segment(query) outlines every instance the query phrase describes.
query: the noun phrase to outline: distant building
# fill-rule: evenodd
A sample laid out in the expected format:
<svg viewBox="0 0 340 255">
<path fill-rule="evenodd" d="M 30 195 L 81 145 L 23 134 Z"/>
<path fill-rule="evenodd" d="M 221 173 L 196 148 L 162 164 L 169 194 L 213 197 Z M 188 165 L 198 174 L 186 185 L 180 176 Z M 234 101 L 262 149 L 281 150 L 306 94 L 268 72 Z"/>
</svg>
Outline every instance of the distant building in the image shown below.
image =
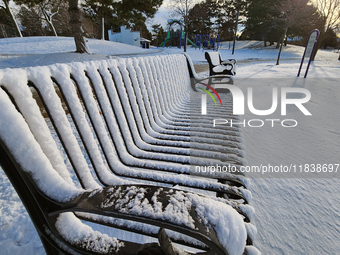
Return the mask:
<svg viewBox="0 0 340 255">
<path fill-rule="evenodd" d="M 296 36 L 292 38 L 289 38 L 288 36 L 287 41 L 290 42 L 299 42 L 304 39 L 303 38 L 302 36 Z"/>
<path fill-rule="evenodd" d="M 140 40 L 142 48 L 146 48 L 149 49 L 150 47 L 150 45 L 151 41 L 147 39 L 143 38 L 140 39 Z"/>
<path fill-rule="evenodd" d="M 108 30 L 109 41 L 118 42 L 136 46 L 139 47 L 140 47 L 140 32 L 138 31 L 131 31 L 131 29 L 127 29 L 125 26 L 121 26 L 120 28 L 121 32 L 115 33 L 111 31 L 113 30 Z"/>
</svg>

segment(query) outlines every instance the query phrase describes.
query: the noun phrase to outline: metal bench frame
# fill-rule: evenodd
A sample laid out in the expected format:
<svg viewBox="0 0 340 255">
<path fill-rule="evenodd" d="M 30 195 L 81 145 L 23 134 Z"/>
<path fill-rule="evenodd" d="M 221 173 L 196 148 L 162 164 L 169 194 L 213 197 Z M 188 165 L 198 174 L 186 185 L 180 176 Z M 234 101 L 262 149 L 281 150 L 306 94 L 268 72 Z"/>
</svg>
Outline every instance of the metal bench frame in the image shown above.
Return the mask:
<svg viewBox="0 0 340 255">
<path fill-rule="evenodd" d="M 146 190 L 149 202 L 152 195 L 156 196 L 164 206 L 169 205 L 169 198 L 173 192 L 178 192 L 189 199 L 192 193 L 171 188 L 175 185 L 216 192 L 217 198 L 210 197 L 211 201 L 221 202 L 235 209 L 243 218 L 245 222 L 250 222 L 250 216 L 244 208 L 248 206 L 245 186 L 246 182 L 240 173 L 235 175 L 220 176 L 217 182 L 206 177 L 200 178 L 193 184 L 188 180 L 189 172 L 182 172 L 182 166 L 190 164 L 187 160 L 191 153 L 193 159 L 203 160 L 212 153 L 220 153 L 211 143 L 218 140 L 223 147 L 222 153 L 228 155 L 222 157 L 227 164 L 243 165 L 242 139 L 238 137 L 237 130 L 218 130 L 214 132 L 199 121 L 199 110 L 190 117 L 190 108 L 184 100 L 180 101 L 181 91 L 177 95 L 168 87 L 162 86 L 158 92 L 156 85 L 177 83 L 177 87 L 187 77 L 188 87 L 203 81 L 195 79 L 195 73 L 190 68 L 186 70 L 176 69 L 176 58 L 180 59 L 182 66 L 187 62 L 183 55 L 172 56 L 139 58 L 132 60 L 124 59 L 118 61 L 88 64 L 74 64 L 68 69 L 67 65 L 62 66 L 65 73 L 59 73 L 55 66 L 44 68 L 53 75 L 46 75 L 41 71 L 30 68 L 27 86 L 35 90 L 42 103 L 44 117 L 51 121 L 56 137 L 68 158 L 83 191 L 80 195 L 64 202 L 51 198 L 40 189 L 24 165 L 18 163 L 14 151 L 0 132 L 0 163 L 26 208 L 39 234 L 47 254 L 98 254 L 83 243 L 72 244 L 60 234 L 55 225 L 59 216 L 66 212 L 71 212 L 80 219 L 157 238 L 160 244 L 141 244 L 124 241 L 125 246 L 117 251 L 112 246 L 106 254 L 168 254 L 176 254 L 172 242 L 206 250 L 206 254 L 228 254 L 227 250 L 221 245 L 213 228 L 205 224 L 193 208 L 189 210 L 195 225 L 194 229 L 175 223 L 168 219 L 151 218 L 129 211 L 123 211 L 112 206 L 103 208 L 102 204 L 109 198 L 116 203 L 119 198 L 112 195 L 114 191 L 121 196 L 132 199 L 128 193 L 128 189 Z M 57 106 L 65 109 L 79 136 L 78 144 L 84 147 L 83 153 L 87 153 L 96 178 L 93 182 L 98 182 L 102 188 L 92 188 L 82 177 L 83 173 L 69 148 L 67 140 L 58 124 L 58 120 L 45 95 L 40 79 L 44 79 L 48 83 L 54 84 L 54 88 L 60 91 L 58 97 L 64 100 L 63 105 Z M 104 176 L 88 139 L 89 133 L 80 126 L 82 118 L 77 111 L 77 104 L 82 105 L 87 120 L 102 152 L 102 157 L 106 159 L 108 168 L 113 176 L 121 176 L 133 180 L 131 184 L 113 185 Z M 29 128 L 33 128 L 25 116 L 16 96 L 11 87 L 17 85 L 0 81 L 1 93 L 6 94 L 12 103 L 4 104 L 9 108 L 17 110 L 18 119 L 26 120 Z M 102 135 L 102 131 L 96 111 L 102 116 L 103 125 L 107 126 L 107 133 L 112 147 L 116 149 L 123 171 L 109 165 L 110 156 L 105 146 L 106 138 Z M 201 244 L 187 242 L 185 238 L 168 236 L 164 229 L 170 229 L 199 240 Z M 135 228 L 113 220 L 109 221 L 102 217 L 92 218 L 91 214 L 129 220 L 137 222 Z M 69 92 L 62 89 L 68 86 L 75 86 L 78 96 L 79 102 L 72 102 Z M 119 153 L 122 143 L 132 161 L 124 159 Z M 211 148 L 203 159 L 199 159 L 199 154 L 205 145 Z M 116 121 L 116 129 L 120 134 L 113 133 L 111 129 L 110 118 Z M 140 227 L 140 223 L 157 227 L 153 229 Z M 252 245 L 253 237 L 248 235 L 247 245 Z M 153 185 L 139 184 L 138 181 L 150 181 Z M 181 174 L 183 178 L 176 178 L 173 174 Z M 190 138 L 190 132 L 194 133 L 197 138 Z M 169 157 L 163 152 L 169 148 Z M 92 103 L 96 103 L 98 108 L 94 110 Z M 177 161 L 175 154 L 184 162 Z M 190 86 L 189 75 L 193 77 Z M 156 76 L 163 72 L 164 77 Z M 34 131 L 26 129 L 35 136 Z M 117 101 L 109 101 L 115 97 Z M 156 67 L 163 64 L 163 68 Z M 142 168 L 140 162 L 145 163 Z M 142 72 L 149 71 L 148 75 Z M 136 170 L 141 172 L 135 175 Z M 198 154 L 194 156 L 197 148 Z M 115 91 L 115 96 L 110 95 Z M 137 137 L 141 142 L 136 142 Z M 129 131 L 123 129 L 129 127 Z M 189 155 L 185 154 L 189 149 Z"/>
<path fill-rule="evenodd" d="M 209 76 L 222 75 L 229 75 L 233 76 L 236 75 L 236 60 L 234 59 L 222 60 L 220 53 L 218 51 L 216 52 L 205 52 L 205 58 L 208 62 L 209 66 Z"/>
</svg>

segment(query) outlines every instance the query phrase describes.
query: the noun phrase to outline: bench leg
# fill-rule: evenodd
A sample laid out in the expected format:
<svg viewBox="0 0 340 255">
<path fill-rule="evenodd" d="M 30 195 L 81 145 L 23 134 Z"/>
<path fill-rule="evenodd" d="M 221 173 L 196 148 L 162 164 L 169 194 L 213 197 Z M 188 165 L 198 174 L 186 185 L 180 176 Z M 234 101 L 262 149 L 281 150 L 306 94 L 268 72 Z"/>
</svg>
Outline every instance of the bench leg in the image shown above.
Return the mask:
<svg viewBox="0 0 340 255">
<path fill-rule="evenodd" d="M 68 255 L 69 253 L 62 252 L 61 250 L 56 248 L 48 241 L 43 237 L 41 236 L 40 238 L 42 242 L 45 249 L 47 255 Z"/>
</svg>

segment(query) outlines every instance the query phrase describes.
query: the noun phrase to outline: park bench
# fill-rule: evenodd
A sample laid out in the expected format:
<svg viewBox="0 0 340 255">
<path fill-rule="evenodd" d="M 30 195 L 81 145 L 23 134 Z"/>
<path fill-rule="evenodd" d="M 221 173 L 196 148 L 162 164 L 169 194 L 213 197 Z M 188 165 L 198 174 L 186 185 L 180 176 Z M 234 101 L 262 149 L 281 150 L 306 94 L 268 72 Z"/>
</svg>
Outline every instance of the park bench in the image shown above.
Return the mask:
<svg viewBox="0 0 340 255">
<path fill-rule="evenodd" d="M 209 51 L 205 52 L 205 57 L 208 62 L 209 66 L 209 74 L 210 76 L 217 75 L 232 75 L 232 76 L 236 74 L 236 60 L 234 59 L 222 60 L 220 53 L 218 51 L 208 52 Z"/>
<path fill-rule="evenodd" d="M 190 81 L 191 87 L 193 91 L 199 92 L 199 88 L 198 90 L 200 84 L 207 84 L 212 87 L 215 88 L 217 84 L 218 85 L 225 84 L 232 85 L 234 84 L 234 80 L 233 76 L 229 75 L 216 75 L 199 77 L 195 71 L 194 65 L 190 57 L 187 53 L 184 53 L 187 59 L 189 75 L 190 77 Z M 215 90 L 219 92 L 220 93 L 229 93 L 229 90 L 224 88 L 216 88 Z M 207 88 L 209 91 L 211 91 L 211 89 Z"/>
<path fill-rule="evenodd" d="M 205 173 L 193 173 L 197 166 L 209 165 L 232 166 L 239 170 L 245 163 L 243 149 L 242 136 L 238 127 L 211 129 L 211 120 L 215 115 L 202 118 L 200 111 L 200 93 L 193 92 L 189 72 L 195 76 L 185 54 L 116 59 L 25 68 L 0 70 L 0 140 L 1 166 L 19 195 L 29 214 L 41 239 L 47 254 L 194 254 L 198 251 L 205 252 L 200 254 L 258 254 L 253 242 L 256 230 L 250 222 L 254 211 L 248 203 L 252 196 L 246 188 L 248 181 L 241 171 L 212 175 Z M 208 103 L 208 108 L 233 118 L 230 110 Z M 227 106 L 232 104 L 230 94 L 220 94 Z M 184 252 L 182 245 L 191 248 L 191 253 Z M 115 234 L 110 236 L 106 232 Z"/>
</svg>

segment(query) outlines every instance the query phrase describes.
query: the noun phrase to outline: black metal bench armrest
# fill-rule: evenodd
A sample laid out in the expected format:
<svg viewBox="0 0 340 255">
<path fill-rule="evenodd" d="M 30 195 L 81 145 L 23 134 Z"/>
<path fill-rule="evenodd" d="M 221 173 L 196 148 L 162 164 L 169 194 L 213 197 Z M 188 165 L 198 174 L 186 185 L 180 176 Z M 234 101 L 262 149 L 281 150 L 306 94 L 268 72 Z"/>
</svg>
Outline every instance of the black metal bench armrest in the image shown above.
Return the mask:
<svg viewBox="0 0 340 255">
<path fill-rule="evenodd" d="M 223 60 L 222 59 L 221 64 L 225 65 L 223 64 L 236 64 L 237 60 L 236 62 L 236 59 L 230 59 L 226 60 Z"/>
<path fill-rule="evenodd" d="M 231 84 L 231 86 L 234 82 L 234 78 L 232 76 L 228 75 L 214 75 L 212 76 L 199 78 L 199 79 L 196 78 L 194 79 L 196 83 L 203 82 L 207 80 L 209 81 L 211 78 L 211 80 L 214 79 L 220 79 L 220 80 L 224 79 L 228 79 L 228 81 L 223 81 L 223 83 L 227 84 Z M 212 81 L 212 85 L 217 82 Z"/>
<path fill-rule="evenodd" d="M 217 254 L 228 254 L 226 244 L 230 243 L 233 239 L 233 235 L 240 235 L 236 237 L 241 239 L 241 243 L 246 241 L 246 231 L 244 228 L 242 216 L 229 206 L 220 202 L 214 201 L 212 204 L 210 199 L 196 194 L 179 190 L 154 186 L 142 185 L 131 186 L 123 185 L 124 186 L 109 187 L 91 192 L 85 192 L 82 196 L 77 198 L 77 205 L 67 208 L 49 213 L 50 216 L 69 211 L 74 212 L 83 212 L 96 214 L 140 222 L 175 231 L 192 237 L 207 245 L 213 251 Z M 220 215 L 218 220 L 222 223 L 226 222 L 230 224 L 229 226 L 222 226 L 217 222 L 213 222 L 209 217 L 209 213 L 215 213 L 213 208 L 222 208 L 224 213 Z M 218 232 L 223 229 L 228 231 L 236 227 L 241 229 L 241 231 L 231 231 L 229 237 Z"/>
</svg>

